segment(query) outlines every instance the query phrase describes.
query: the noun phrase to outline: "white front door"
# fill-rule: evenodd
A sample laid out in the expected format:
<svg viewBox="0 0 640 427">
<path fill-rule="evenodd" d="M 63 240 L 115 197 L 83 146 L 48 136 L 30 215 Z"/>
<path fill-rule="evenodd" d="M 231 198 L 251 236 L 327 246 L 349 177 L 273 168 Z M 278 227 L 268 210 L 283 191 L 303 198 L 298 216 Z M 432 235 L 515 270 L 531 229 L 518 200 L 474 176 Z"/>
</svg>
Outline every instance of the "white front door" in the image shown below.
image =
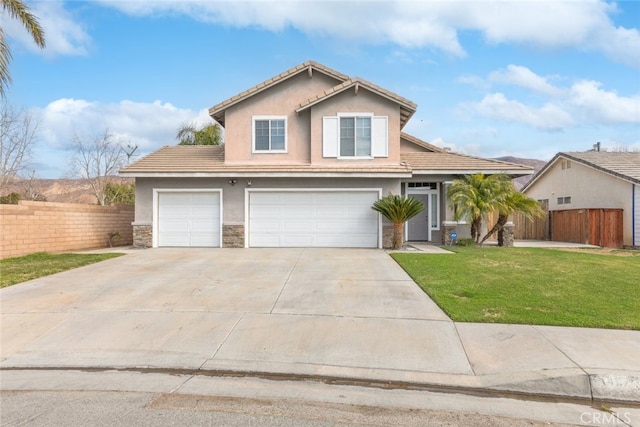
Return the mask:
<svg viewBox="0 0 640 427">
<path fill-rule="evenodd" d="M 158 193 L 157 202 L 157 246 L 180 247 L 220 247 L 220 192 L 183 192 L 167 191 Z"/>
<path fill-rule="evenodd" d="M 352 247 L 375 248 L 379 247 L 379 215 L 370 208 L 379 197 L 379 191 L 362 190 L 340 191 L 315 191 L 295 190 L 293 191 L 249 191 L 248 196 L 248 225 L 249 233 L 248 246 L 253 247 Z"/>
</svg>

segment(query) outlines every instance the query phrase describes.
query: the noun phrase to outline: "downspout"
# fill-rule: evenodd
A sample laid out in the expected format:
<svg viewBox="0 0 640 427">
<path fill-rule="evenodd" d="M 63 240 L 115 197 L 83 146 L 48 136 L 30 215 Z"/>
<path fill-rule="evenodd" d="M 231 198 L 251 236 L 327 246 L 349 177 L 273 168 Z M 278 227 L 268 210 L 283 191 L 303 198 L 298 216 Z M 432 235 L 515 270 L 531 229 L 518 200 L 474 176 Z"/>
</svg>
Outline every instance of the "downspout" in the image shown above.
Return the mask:
<svg viewBox="0 0 640 427">
<path fill-rule="evenodd" d="M 632 198 L 631 202 L 632 210 L 631 220 L 632 224 L 631 223 L 632 233 L 632 246 L 638 246 L 638 243 L 640 243 L 636 241 L 636 215 L 640 214 L 636 211 L 635 195 L 636 196 L 636 183 L 632 184 Z"/>
</svg>

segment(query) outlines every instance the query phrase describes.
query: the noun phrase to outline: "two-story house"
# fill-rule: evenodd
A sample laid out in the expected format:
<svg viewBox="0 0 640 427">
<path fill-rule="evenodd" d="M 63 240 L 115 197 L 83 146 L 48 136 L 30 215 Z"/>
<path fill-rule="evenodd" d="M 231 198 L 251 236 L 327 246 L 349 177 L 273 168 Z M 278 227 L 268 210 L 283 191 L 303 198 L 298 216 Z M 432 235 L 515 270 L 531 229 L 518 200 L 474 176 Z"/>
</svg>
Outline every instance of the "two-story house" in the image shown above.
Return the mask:
<svg viewBox="0 0 640 427">
<path fill-rule="evenodd" d="M 405 194 L 421 199 L 427 208 L 423 213 L 409 222 L 406 232 L 408 240 L 441 242 L 444 226 L 455 226 L 446 202 L 446 184 L 459 175 L 475 173 L 504 173 L 516 176 L 534 173 L 527 166 L 450 153 L 402 132 L 416 109 L 416 103 L 360 78 L 353 78 L 309 60 L 210 108 L 210 116 L 225 129 L 225 143 L 220 146 L 166 146 L 123 168 L 120 175 L 136 178 L 136 197 L 134 243 L 139 246 L 280 247 L 387 247 L 391 244 L 392 226 L 371 208 L 374 201 L 388 194 Z"/>
</svg>

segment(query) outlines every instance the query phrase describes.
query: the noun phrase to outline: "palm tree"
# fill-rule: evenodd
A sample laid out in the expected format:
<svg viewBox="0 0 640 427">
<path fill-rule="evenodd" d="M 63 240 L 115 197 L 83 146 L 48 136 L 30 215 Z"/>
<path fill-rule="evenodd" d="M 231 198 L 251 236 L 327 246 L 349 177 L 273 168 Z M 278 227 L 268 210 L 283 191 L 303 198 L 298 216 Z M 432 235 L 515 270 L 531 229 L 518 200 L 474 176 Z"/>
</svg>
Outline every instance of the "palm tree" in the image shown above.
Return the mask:
<svg viewBox="0 0 640 427">
<path fill-rule="evenodd" d="M 498 218 L 496 223 L 480 241 L 480 245 L 491 235 L 496 232 L 498 233 L 498 246 L 504 246 L 504 227 L 508 220 L 509 216 L 516 212 L 522 213 L 525 217 L 530 218 L 537 216 L 544 216 L 545 214 L 539 203 L 535 200 L 527 196 L 523 193 L 516 191 L 512 184 L 511 190 L 498 205 Z"/>
<path fill-rule="evenodd" d="M 36 17 L 30 11 L 28 6 L 26 6 L 22 0 L 2 0 L 2 10 L 12 18 L 20 20 L 26 29 L 31 35 L 35 43 L 41 48 L 45 47 L 44 33 Z M 0 27 L 0 97 L 5 98 L 5 87 L 12 81 L 9 70 L 9 63 L 11 59 L 11 52 L 3 29 Z"/>
<path fill-rule="evenodd" d="M 507 175 L 501 174 L 485 176 L 483 173 L 471 175 L 465 175 L 463 178 L 454 180 L 450 187 L 447 194 L 454 210 L 454 219 L 457 221 L 463 218 L 469 219 L 471 223 L 471 236 L 478 244 L 480 237 L 482 220 L 491 212 L 495 210 L 500 202 L 509 193 L 509 186 L 513 187 L 510 179 Z"/>
<path fill-rule="evenodd" d="M 216 123 L 209 124 L 197 130 L 195 123 L 185 123 L 177 130 L 176 138 L 180 141 L 178 145 L 220 145 L 222 142 L 222 134 L 221 127 Z"/>
<path fill-rule="evenodd" d="M 378 200 L 373 204 L 372 209 L 380 213 L 386 218 L 393 223 L 393 249 L 400 249 L 403 244 L 403 224 L 407 221 L 424 210 L 424 204 L 416 199 L 399 195 L 390 194 Z"/>
</svg>

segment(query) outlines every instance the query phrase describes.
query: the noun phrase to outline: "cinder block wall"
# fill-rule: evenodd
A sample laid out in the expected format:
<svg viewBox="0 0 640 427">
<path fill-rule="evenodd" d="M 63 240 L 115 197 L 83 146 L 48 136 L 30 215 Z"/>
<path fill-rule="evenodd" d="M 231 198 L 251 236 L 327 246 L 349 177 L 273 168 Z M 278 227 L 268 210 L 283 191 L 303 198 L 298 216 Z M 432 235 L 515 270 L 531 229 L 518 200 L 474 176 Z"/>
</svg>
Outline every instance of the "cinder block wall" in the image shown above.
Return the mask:
<svg viewBox="0 0 640 427">
<path fill-rule="evenodd" d="M 44 251 L 58 252 L 109 247 L 109 232 L 120 232 L 119 245 L 129 245 L 133 244 L 132 225 L 134 218 L 134 205 L 103 206 L 63 203 L 20 201 L 18 205 L 0 205 L 0 259 Z"/>
</svg>

